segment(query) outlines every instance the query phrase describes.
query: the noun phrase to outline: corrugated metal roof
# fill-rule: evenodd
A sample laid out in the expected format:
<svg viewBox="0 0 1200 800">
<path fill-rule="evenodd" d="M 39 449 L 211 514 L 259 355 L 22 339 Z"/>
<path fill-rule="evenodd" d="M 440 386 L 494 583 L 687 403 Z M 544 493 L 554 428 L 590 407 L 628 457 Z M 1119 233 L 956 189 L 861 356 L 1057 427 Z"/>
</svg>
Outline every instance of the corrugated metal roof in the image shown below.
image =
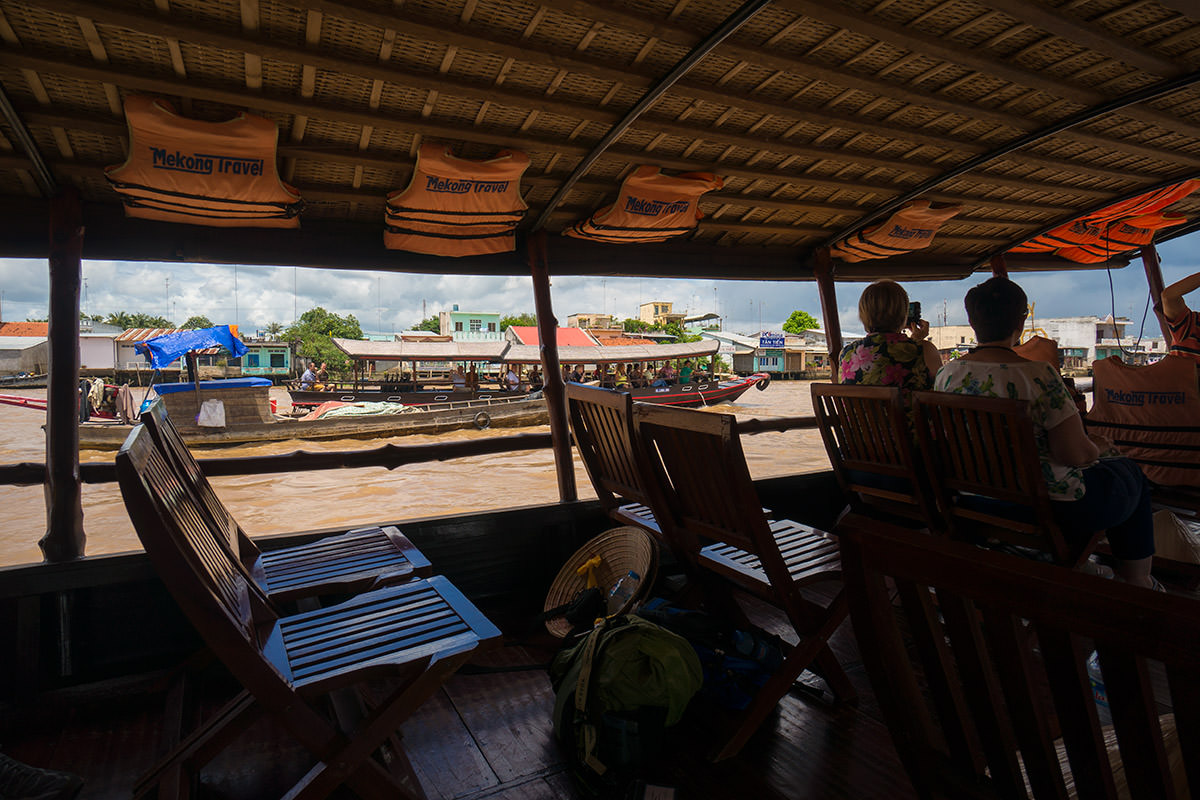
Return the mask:
<svg viewBox="0 0 1200 800">
<path fill-rule="evenodd" d="M 180 332 L 181 328 L 138 328 L 136 329 L 128 329 L 116 336 L 116 341 L 121 342 L 141 342 L 161 335 Z"/>
<path fill-rule="evenodd" d="M 656 361 L 679 358 L 690 358 L 707 356 L 717 352 L 719 344 L 712 340 L 694 342 L 658 345 L 653 344 L 597 347 L 559 347 L 560 363 L 602 363 Z M 519 363 L 539 363 L 541 359 L 540 347 L 531 345 L 512 345 L 503 357 L 506 362 Z"/>
<path fill-rule="evenodd" d="M 412 361 L 500 361 L 508 343 L 504 341 L 463 342 L 410 342 L 377 342 L 334 338 L 332 343 L 352 358 L 358 359 Z"/>
<path fill-rule="evenodd" d="M 24 350 L 46 342 L 48 337 L 42 336 L 6 336 L 0 339 L 0 350 Z"/>
</svg>

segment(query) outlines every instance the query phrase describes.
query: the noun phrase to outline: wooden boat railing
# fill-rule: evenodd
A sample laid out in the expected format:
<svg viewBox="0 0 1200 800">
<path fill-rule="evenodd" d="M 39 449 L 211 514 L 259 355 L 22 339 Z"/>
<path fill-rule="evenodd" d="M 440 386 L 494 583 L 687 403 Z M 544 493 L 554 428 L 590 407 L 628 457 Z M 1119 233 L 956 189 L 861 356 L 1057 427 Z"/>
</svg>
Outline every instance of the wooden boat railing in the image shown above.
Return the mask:
<svg viewBox="0 0 1200 800">
<path fill-rule="evenodd" d="M 417 445 L 401 445 L 389 444 L 369 449 L 322 452 L 298 451 L 275 455 L 198 459 L 206 475 L 211 477 L 369 467 L 397 468 L 404 465 L 521 451 L 548 449 L 552 446 L 551 433 L 525 433 L 480 439 Z M 811 415 L 739 420 L 739 432 L 745 435 L 817 428 L 817 419 Z M 26 486 L 43 484 L 46 478 L 46 464 L 25 462 L 0 466 L 0 485 Z M 84 462 L 79 465 L 80 479 L 86 484 L 103 484 L 117 481 L 115 464 L 111 462 Z"/>
</svg>

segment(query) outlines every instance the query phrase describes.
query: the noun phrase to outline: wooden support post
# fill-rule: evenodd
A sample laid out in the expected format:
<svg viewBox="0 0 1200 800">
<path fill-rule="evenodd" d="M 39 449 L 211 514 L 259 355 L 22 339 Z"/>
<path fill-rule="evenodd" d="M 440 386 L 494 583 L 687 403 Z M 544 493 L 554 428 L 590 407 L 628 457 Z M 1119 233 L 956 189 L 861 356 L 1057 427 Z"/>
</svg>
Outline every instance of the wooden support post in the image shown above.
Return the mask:
<svg viewBox="0 0 1200 800">
<path fill-rule="evenodd" d="M 991 265 L 993 277 L 999 277 L 1008 278 L 1008 273 L 1007 266 L 1003 255 L 996 255 L 991 258 Z"/>
<path fill-rule="evenodd" d="M 819 248 L 816 253 L 815 273 L 819 294 L 830 362 L 831 381 L 839 383 L 839 362 L 842 345 L 842 340 L 834 280 L 832 260 L 828 248 Z"/>
<path fill-rule="evenodd" d="M 549 411 L 552 442 L 561 502 L 574 501 L 578 498 L 571 449 L 565 391 L 557 348 L 557 320 L 554 316 L 552 308 L 546 248 L 546 232 L 537 230 L 528 240 L 528 253 L 534 288 L 535 310 L 537 317 L 544 378 L 543 390 Z"/>
<path fill-rule="evenodd" d="M 50 222 L 49 279 L 50 284 L 48 338 L 49 360 L 46 427 L 47 469 L 44 487 L 47 510 L 47 532 L 38 543 L 47 562 L 61 562 L 83 557 L 85 538 L 82 521 L 81 484 L 79 461 L 79 402 L 85 402 L 79 394 L 79 312 L 83 229 L 80 196 L 73 186 L 58 193 L 52 201 Z"/>
<path fill-rule="evenodd" d="M 1161 296 L 1165 287 L 1157 251 L 1152 243 L 1139 249 L 1142 259 L 1151 298 L 1151 302 L 1165 340 L 1169 349 L 1172 339 L 1171 333 L 1161 307 Z"/>
</svg>

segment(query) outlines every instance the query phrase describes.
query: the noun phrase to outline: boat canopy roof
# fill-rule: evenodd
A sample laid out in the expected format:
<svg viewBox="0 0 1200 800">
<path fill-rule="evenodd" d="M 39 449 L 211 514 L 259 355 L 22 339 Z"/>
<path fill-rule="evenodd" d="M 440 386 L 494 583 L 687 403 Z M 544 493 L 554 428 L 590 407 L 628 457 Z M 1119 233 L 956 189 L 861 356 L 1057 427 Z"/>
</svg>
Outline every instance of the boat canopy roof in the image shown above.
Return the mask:
<svg viewBox="0 0 1200 800">
<path fill-rule="evenodd" d="M 469 341 L 411 342 L 380 342 L 333 338 L 333 344 L 354 360 L 411 361 L 476 361 L 499 362 L 509 345 L 506 341 L 473 342 Z"/>
<path fill-rule="evenodd" d="M 655 361 L 682 358 L 693 358 L 710 356 L 718 351 L 720 344 L 712 339 L 694 342 L 666 344 L 595 346 L 590 347 L 576 346 L 562 346 L 558 348 L 559 359 L 562 364 L 575 363 L 598 364 Z M 539 345 L 512 345 L 504 354 L 503 361 L 513 363 L 540 363 L 542 359 Z"/>
<path fill-rule="evenodd" d="M 1200 176 L 1200 10 L 1180 0 L 1111 0 L 1088 4 L 978 0 L 911 0 L 905 3 L 790 0 L 625 3 L 491 0 L 433 3 L 172 0 L 153 4 L 94 0 L 0 1 L 5 37 L 0 69 L 9 151 L 0 158 L 0 256 L 46 257 L 51 198 L 67 186 L 82 194 L 83 258 L 307 266 L 442 274 L 529 275 L 528 244 L 542 241 L 550 274 L 810 280 L 832 246 L 883 222 L 912 200 L 961 207 L 922 250 L 854 263 L 833 255 L 832 275 L 839 280 L 964 278 L 1003 255 L 1009 272 L 1125 265 L 1137 247 L 1115 246 L 1094 264 L 1079 264 L 1053 251 L 1015 253 L 1013 247 L 1116 202 Z M 190 118 L 221 122 L 245 110 L 277 124 L 280 174 L 303 195 L 299 228 L 222 228 L 128 218 L 103 170 L 130 155 L 122 102 L 135 93 L 165 99 Z M 522 150 L 531 160 L 520 190 L 529 207 L 517 227 L 517 251 L 456 258 L 385 249 L 385 197 L 409 184 L 421 142 L 443 143 L 462 159 L 487 159 L 504 149 Z M 558 235 L 616 198 L 622 180 L 641 164 L 669 172 L 714 172 L 725 182 L 698 200 L 703 217 L 694 231 L 667 243 L 605 244 Z M 1200 192 L 1165 208 L 1181 222 L 1158 230 L 1158 242 L 1200 229 Z"/>
<path fill-rule="evenodd" d="M 160 369 L 169 365 L 188 352 L 201 350 L 214 347 L 222 347 L 236 358 L 245 354 L 249 350 L 235 333 L 231 325 L 223 325 L 200 329 L 186 330 L 166 334 L 136 343 L 135 349 L 146 357 L 154 369 Z"/>
</svg>

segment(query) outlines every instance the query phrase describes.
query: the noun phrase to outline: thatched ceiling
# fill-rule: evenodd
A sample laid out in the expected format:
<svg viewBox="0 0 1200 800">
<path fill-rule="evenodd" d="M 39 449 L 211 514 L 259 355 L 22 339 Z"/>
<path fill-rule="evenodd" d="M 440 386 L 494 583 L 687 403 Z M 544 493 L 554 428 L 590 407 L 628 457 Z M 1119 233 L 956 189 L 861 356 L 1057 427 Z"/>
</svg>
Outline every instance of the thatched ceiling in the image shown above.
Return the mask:
<svg viewBox="0 0 1200 800">
<path fill-rule="evenodd" d="M 382 247 L 383 195 L 407 184 L 417 147 L 426 140 L 450 142 L 461 157 L 487 157 L 503 146 L 525 151 L 533 161 L 522 184 L 530 207 L 521 236 L 541 223 L 548 234 L 551 272 L 773 278 L 809 277 L 814 252 L 913 197 L 965 205 L 928 250 L 899 260 L 835 266 L 842 278 L 888 272 L 913 276 L 964 275 L 1021 241 L 1098 206 L 1200 173 L 1200 14 L 1191 0 L 865 0 L 768 2 L 711 51 L 696 49 L 743 6 L 736 0 L 510 1 L 480 0 L 0 0 L 0 83 L 19 121 L 0 123 L 0 254 L 33 256 L 46 250 L 46 181 L 79 187 L 85 202 L 85 256 L 320 265 L 440 272 L 525 273 L 524 254 L 451 260 L 387 251 Z M 168 98 L 188 116 L 219 121 L 244 108 L 279 124 L 281 173 L 306 199 L 301 231 L 228 231 L 125 219 L 100 169 L 125 159 L 127 144 L 121 97 L 134 92 Z M 706 217 L 688 241 L 637 247 L 585 244 L 554 234 L 613 198 L 622 177 L 643 162 L 673 170 L 710 170 L 725 176 L 725 187 L 702 200 Z M 1071 267 L 1049 256 L 1009 256 L 1010 270 Z M 45 176 L 21 145 L 19 127 L 27 129 L 45 166 Z M 1170 209 L 1200 221 L 1200 196 Z M 625 116 L 655 90 L 645 112 L 621 129 Z M 691 67 L 669 87 L 661 83 L 681 62 Z"/>
</svg>

